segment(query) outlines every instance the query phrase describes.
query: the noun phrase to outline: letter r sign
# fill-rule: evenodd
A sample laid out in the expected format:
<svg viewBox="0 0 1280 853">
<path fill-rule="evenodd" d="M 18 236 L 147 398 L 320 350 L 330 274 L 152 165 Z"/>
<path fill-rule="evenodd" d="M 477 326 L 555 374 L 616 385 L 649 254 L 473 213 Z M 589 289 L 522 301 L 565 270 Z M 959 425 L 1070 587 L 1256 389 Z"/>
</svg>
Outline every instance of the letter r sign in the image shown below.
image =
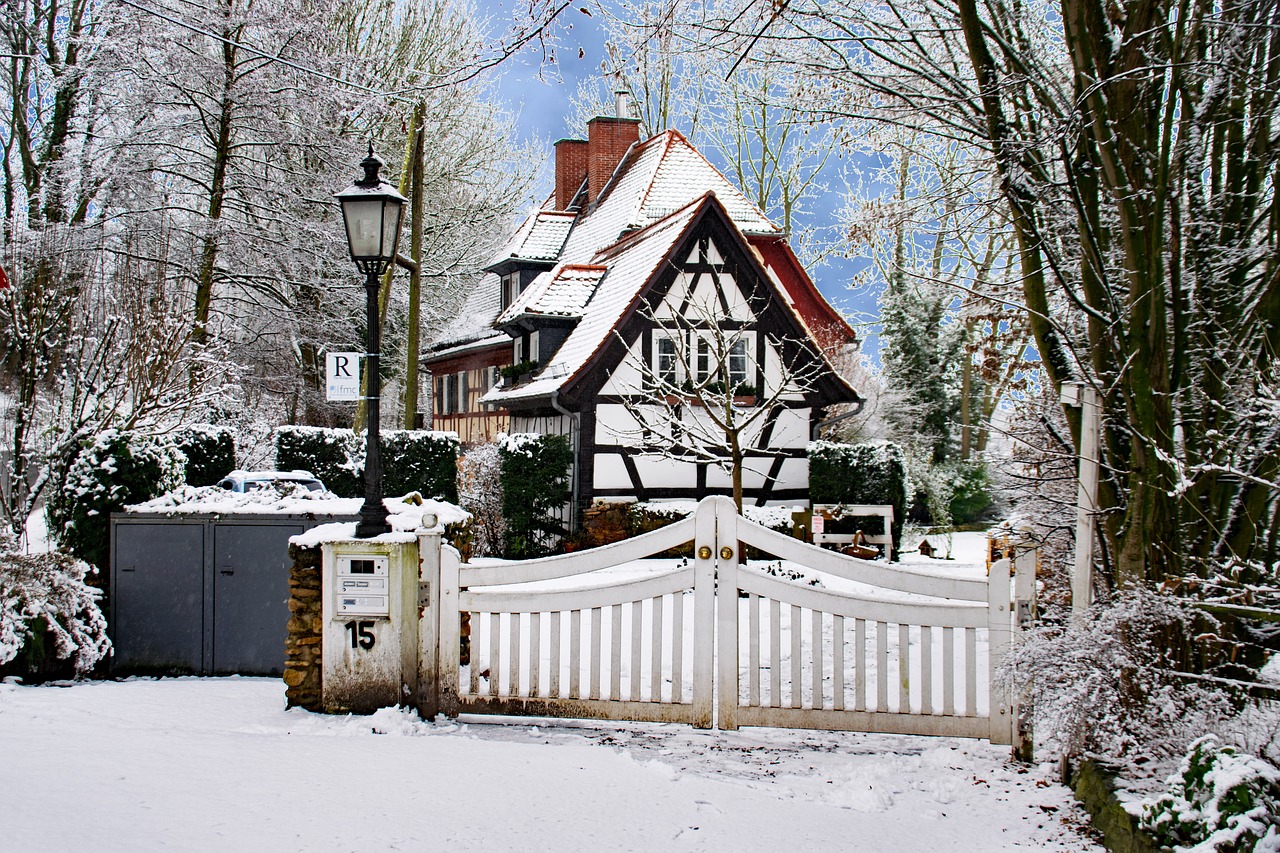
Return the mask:
<svg viewBox="0 0 1280 853">
<path fill-rule="evenodd" d="M 361 354 L 354 352 L 330 352 L 326 354 L 327 392 L 327 399 L 331 401 L 357 401 L 359 397 L 359 363 Z"/>
</svg>

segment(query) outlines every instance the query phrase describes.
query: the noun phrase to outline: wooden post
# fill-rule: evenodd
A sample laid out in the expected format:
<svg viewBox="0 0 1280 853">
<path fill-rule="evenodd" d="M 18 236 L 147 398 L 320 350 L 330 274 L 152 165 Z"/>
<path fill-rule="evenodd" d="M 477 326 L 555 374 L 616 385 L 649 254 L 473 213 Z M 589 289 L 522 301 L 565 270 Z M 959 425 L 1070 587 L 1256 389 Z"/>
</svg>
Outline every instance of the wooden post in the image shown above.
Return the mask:
<svg viewBox="0 0 1280 853">
<path fill-rule="evenodd" d="M 439 631 L 437 681 L 438 711 L 450 716 L 456 716 L 458 712 L 457 696 L 459 687 L 459 659 L 461 632 L 461 615 L 459 611 L 459 555 L 453 548 L 441 548 L 439 564 Z M 473 651 L 470 667 L 475 667 L 477 662 Z"/>
<path fill-rule="evenodd" d="M 718 584 L 717 601 L 718 645 L 716 651 L 719 665 L 718 682 L 718 727 L 722 730 L 737 730 L 736 715 L 739 698 L 738 636 L 739 632 L 738 574 L 741 545 L 737 529 L 738 513 L 733 501 L 722 495 L 706 499 L 714 503 L 716 524 L 715 560 Z"/>
<path fill-rule="evenodd" d="M 440 663 L 441 615 L 440 611 L 442 534 L 438 532 L 422 532 L 418 536 L 419 563 L 418 617 L 419 621 L 418 690 L 418 707 L 420 715 L 425 719 L 432 719 L 440 710 Z"/>
<path fill-rule="evenodd" d="M 693 724 L 695 728 L 711 729 L 713 720 L 714 692 L 715 590 L 716 550 L 717 546 L 716 527 L 716 505 L 712 499 L 704 499 L 695 511 L 694 538 L 695 553 L 694 570 Z"/>
<path fill-rule="evenodd" d="M 1081 444 L 1078 465 L 1078 479 L 1077 516 L 1074 563 L 1072 577 L 1072 609 L 1073 619 L 1079 620 L 1092 602 L 1092 575 L 1096 533 L 1095 520 L 1099 472 L 1100 415 L 1101 401 L 1097 389 L 1085 383 L 1063 383 L 1062 402 L 1070 406 L 1078 405 L 1081 409 Z"/>
<path fill-rule="evenodd" d="M 991 565 L 988 578 L 988 680 L 989 694 L 990 742 L 994 745 L 1008 745 L 1013 743 L 1013 727 L 1009 689 L 997 685 L 997 675 L 1010 646 L 1012 627 L 1010 615 L 1010 560 L 1002 559 Z"/>
<path fill-rule="evenodd" d="M 1036 614 L 1035 579 L 1038 558 L 1036 548 L 1019 546 L 1015 560 L 1014 599 L 1011 646 L 1016 646 L 1022 632 L 1030 628 L 1034 623 Z M 1012 697 L 1013 746 L 1015 759 L 1030 763 L 1034 754 L 1034 737 L 1032 720 L 1024 715 L 1023 699 L 1030 688 L 1029 683 L 1025 689 L 1020 688 Z"/>
</svg>

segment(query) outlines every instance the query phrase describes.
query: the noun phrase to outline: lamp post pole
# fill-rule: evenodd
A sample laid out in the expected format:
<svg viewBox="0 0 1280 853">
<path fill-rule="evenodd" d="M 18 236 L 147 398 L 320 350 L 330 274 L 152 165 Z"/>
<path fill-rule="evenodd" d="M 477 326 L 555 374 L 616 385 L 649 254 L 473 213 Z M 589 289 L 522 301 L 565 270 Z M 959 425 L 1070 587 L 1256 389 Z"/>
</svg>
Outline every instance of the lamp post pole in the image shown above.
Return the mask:
<svg viewBox="0 0 1280 853">
<path fill-rule="evenodd" d="M 366 308 L 367 316 L 366 339 L 366 414 L 365 494 L 356 531 L 356 538 L 371 538 L 390 530 L 387 520 L 388 515 L 383 499 L 383 475 L 380 456 L 380 336 L 378 301 L 379 273 L 371 266 L 366 273 Z"/>
</svg>

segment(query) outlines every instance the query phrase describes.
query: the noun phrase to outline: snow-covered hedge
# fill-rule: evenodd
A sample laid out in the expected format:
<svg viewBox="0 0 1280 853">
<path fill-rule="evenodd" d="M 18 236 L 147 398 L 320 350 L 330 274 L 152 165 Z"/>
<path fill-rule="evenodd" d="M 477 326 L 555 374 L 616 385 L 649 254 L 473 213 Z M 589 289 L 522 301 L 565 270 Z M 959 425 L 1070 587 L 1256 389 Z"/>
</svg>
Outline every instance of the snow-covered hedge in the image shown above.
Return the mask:
<svg viewBox="0 0 1280 853">
<path fill-rule="evenodd" d="M 567 437 L 560 435 L 500 434 L 498 438 L 503 498 L 503 513 L 506 523 L 504 556 L 510 559 L 525 559 L 544 555 L 557 548 L 567 530 L 561 513 L 571 494 L 569 476 L 572 454 Z"/>
<path fill-rule="evenodd" d="M 1180 850 L 1191 849 L 1208 853 L 1273 853 L 1280 850 L 1280 770 L 1265 761 L 1223 745 L 1211 734 L 1193 742 L 1178 771 L 1168 779 L 1166 792 L 1154 800 L 1145 801 L 1141 806 L 1140 826 L 1163 846 Z"/>
<path fill-rule="evenodd" d="M 318 477 L 331 492 L 343 497 L 360 497 L 363 493 L 364 439 L 349 429 L 335 429 L 290 425 L 277 427 L 274 438 L 276 471 L 306 470 Z"/>
<path fill-rule="evenodd" d="M 384 475 L 384 494 L 397 496 L 416 491 L 425 496 L 450 502 L 457 502 L 457 455 L 460 443 L 456 433 L 419 430 L 382 431 L 382 464 Z M 276 471 L 307 470 L 322 480 L 330 491 L 344 497 L 363 496 L 364 490 L 365 437 L 348 429 L 334 429 L 288 425 L 277 428 L 275 436 Z"/>
<path fill-rule="evenodd" d="M 180 428 L 173 437 L 174 442 L 186 457 L 184 472 L 186 485 L 196 487 L 215 485 L 227 474 L 236 468 L 235 431 L 229 427 L 206 424 L 196 424 Z"/>
<path fill-rule="evenodd" d="M 112 429 L 102 432 L 81 448 L 69 467 L 64 489 L 51 491 L 46 511 L 50 533 L 63 549 L 104 571 L 109 567 L 109 516 L 130 504 L 145 501 L 183 485 L 186 457 L 170 440 Z"/>
<path fill-rule="evenodd" d="M 463 455 L 459 464 L 459 493 L 461 506 L 473 515 L 473 553 L 479 556 L 500 557 L 503 552 L 506 527 L 503 511 L 503 498 L 500 451 L 497 443 L 482 443 L 469 448 Z"/>
<path fill-rule="evenodd" d="M 1179 675 L 1179 659 L 1188 638 L 1213 632 L 1209 618 L 1179 599 L 1135 587 L 1090 607 L 1080 620 L 1041 624 L 1024 635 L 995 676 L 1015 690 L 1030 689 L 1037 741 L 1049 749 L 1071 755 L 1090 754 L 1114 761 L 1169 760 L 1179 755 L 1191 739 L 1213 729 L 1233 713 L 1230 698 L 1212 682 L 1189 681 Z"/>
<path fill-rule="evenodd" d="M 460 442 L 457 433 L 420 430 L 397 430 L 382 433 L 382 454 L 384 473 L 384 493 L 390 495 L 402 495 L 415 491 L 426 497 L 453 503 L 458 503 L 457 464 Z"/>
<path fill-rule="evenodd" d="M 906 466 L 901 448 L 891 443 L 877 442 L 851 445 L 824 441 L 814 441 L 808 445 L 810 501 L 817 504 L 893 505 L 894 519 L 891 530 L 894 542 L 900 546 L 907 512 Z"/>
<path fill-rule="evenodd" d="M 110 649 L 106 621 L 97 603 L 101 592 L 84 582 L 92 568 L 84 562 L 64 554 L 52 553 L 27 555 L 18 552 L 13 537 L 0 534 L 0 665 L 4 671 L 29 677 L 45 668 L 50 659 L 70 661 L 77 673 L 88 672 Z"/>
</svg>

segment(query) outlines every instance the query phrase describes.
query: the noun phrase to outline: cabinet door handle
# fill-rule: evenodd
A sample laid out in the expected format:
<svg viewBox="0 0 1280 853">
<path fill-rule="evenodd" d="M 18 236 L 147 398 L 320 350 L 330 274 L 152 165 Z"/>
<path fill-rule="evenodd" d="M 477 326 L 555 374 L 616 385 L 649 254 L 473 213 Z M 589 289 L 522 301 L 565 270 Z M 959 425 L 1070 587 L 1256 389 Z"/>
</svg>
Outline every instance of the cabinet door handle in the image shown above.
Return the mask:
<svg viewBox="0 0 1280 853">
<path fill-rule="evenodd" d="M 230 569 L 222 569 L 219 574 L 226 575 L 234 575 L 234 570 Z"/>
</svg>

